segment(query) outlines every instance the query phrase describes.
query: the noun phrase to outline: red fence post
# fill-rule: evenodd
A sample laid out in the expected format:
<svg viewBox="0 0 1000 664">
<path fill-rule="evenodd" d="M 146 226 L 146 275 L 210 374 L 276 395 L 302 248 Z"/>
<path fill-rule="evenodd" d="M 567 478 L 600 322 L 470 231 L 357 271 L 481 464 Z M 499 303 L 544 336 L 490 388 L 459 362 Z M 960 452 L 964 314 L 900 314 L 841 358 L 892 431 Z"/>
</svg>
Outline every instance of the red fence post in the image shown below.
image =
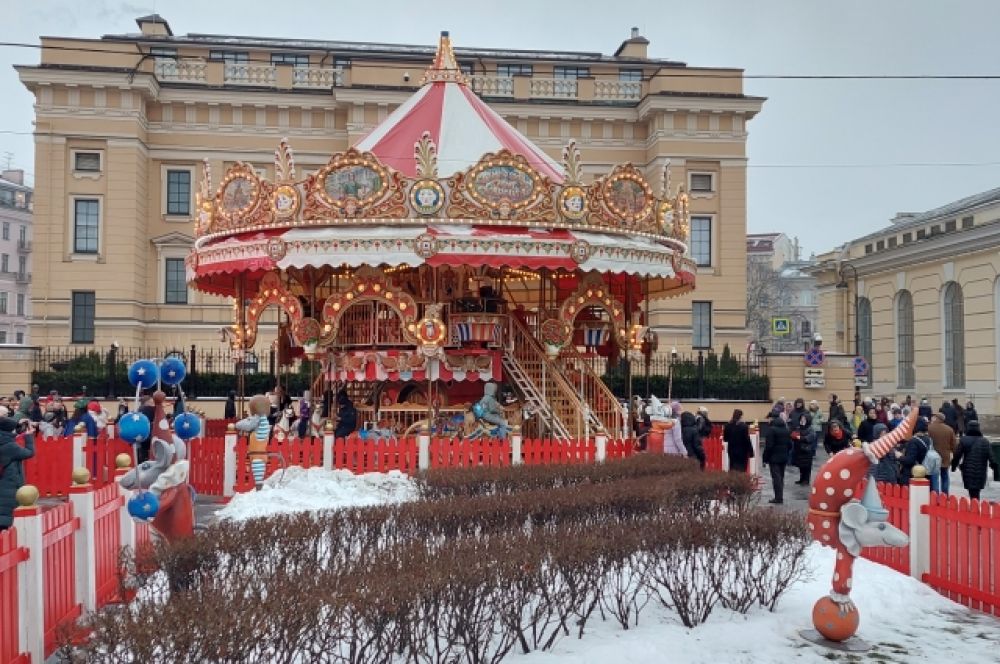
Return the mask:
<svg viewBox="0 0 1000 664">
<path fill-rule="evenodd" d="M 910 538 L 909 549 L 909 564 L 911 577 L 922 581 L 923 575 L 930 571 L 930 550 L 931 546 L 929 517 L 922 508 L 930 504 L 930 483 L 926 477 L 913 477 L 909 484 L 909 534 Z"/>
<path fill-rule="evenodd" d="M 36 498 L 27 505 L 15 508 L 13 529 L 16 529 L 18 542 L 27 552 L 27 559 L 19 566 L 18 575 L 19 596 L 18 607 L 20 630 L 22 635 L 21 650 L 29 655 L 32 662 L 45 662 L 45 615 L 43 599 L 45 595 L 43 568 L 43 527 L 41 510 L 35 503 Z"/>
<path fill-rule="evenodd" d="M 19 579 L 20 569 L 28 558 L 28 550 L 18 545 L 17 530 L 0 531 L 0 664 L 27 664 L 26 640 L 20 605 L 25 594 L 20 591 Z"/>
<path fill-rule="evenodd" d="M 69 490 L 69 501 L 72 505 L 74 514 L 80 522 L 80 527 L 75 533 L 76 591 L 76 600 L 81 603 L 84 610 L 90 612 L 95 611 L 97 607 L 96 594 L 96 566 L 95 525 L 95 497 L 94 486 L 88 481 L 76 482 L 85 478 L 77 476 Z"/>
</svg>

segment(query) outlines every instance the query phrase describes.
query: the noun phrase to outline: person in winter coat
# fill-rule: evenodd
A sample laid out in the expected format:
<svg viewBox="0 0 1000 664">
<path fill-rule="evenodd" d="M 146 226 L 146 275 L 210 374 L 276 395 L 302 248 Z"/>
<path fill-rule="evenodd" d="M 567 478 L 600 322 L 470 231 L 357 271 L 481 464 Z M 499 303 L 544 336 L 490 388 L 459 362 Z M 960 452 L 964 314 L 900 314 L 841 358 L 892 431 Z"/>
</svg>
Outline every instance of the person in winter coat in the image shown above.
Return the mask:
<svg viewBox="0 0 1000 664">
<path fill-rule="evenodd" d="M 874 429 L 875 425 L 879 423 L 877 419 L 877 410 L 873 407 L 867 411 L 867 418 L 860 422 L 856 430 L 857 437 L 863 442 L 871 442 L 875 440 L 875 436 Z"/>
<path fill-rule="evenodd" d="M 962 436 L 960 442 L 951 462 L 951 470 L 961 469 L 963 484 L 971 499 L 979 499 L 982 490 L 986 485 L 989 466 L 990 452 L 990 441 L 982 435 L 978 421 L 966 422 L 967 434 Z"/>
<path fill-rule="evenodd" d="M 700 435 L 702 439 L 710 437 L 712 433 L 713 424 L 709 416 L 708 409 L 704 406 L 699 406 L 696 418 Z"/>
<path fill-rule="evenodd" d="M 843 425 L 848 425 L 848 419 L 843 405 L 839 400 L 837 394 L 831 394 L 830 405 L 828 421 L 831 422 L 835 420 L 839 421 Z"/>
<path fill-rule="evenodd" d="M 236 419 L 236 394 L 235 390 L 230 390 L 228 393 L 224 408 L 224 419 Z"/>
<path fill-rule="evenodd" d="M 746 472 L 749 459 L 754 456 L 753 446 L 750 438 L 748 425 L 742 421 L 743 411 L 735 408 L 732 418 L 723 428 L 723 439 L 727 444 L 727 451 L 729 459 L 729 469 L 733 472 Z"/>
<path fill-rule="evenodd" d="M 960 435 L 964 434 L 965 430 L 965 413 L 957 398 L 952 398 L 951 403 L 953 412 L 955 413 L 957 425 L 957 433 Z"/>
<path fill-rule="evenodd" d="M 151 435 L 144 440 L 136 445 L 137 465 L 149 460 L 151 447 Z M 141 403 L 139 410 L 140 413 L 145 415 L 152 425 L 156 419 L 155 412 L 155 404 L 152 396 L 146 396 Z"/>
<path fill-rule="evenodd" d="M 341 389 L 336 395 L 337 407 L 337 422 L 334 434 L 334 438 L 344 438 L 357 429 L 357 411 L 347 394 L 346 390 Z"/>
<path fill-rule="evenodd" d="M 813 452 L 815 453 L 818 442 L 824 438 L 825 434 L 825 425 L 827 425 L 827 420 L 820 409 L 817 401 L 812 399 L 808 408 L 811 419 L 811 428 L 814 435 Z"/>
<path fill-rule="evenodd" d="M 945 423 L 953 429 L 957 433 L 959 432 L 958 425 L 958 418 L 957 411 L 951 403 L 944 401 L 939 411 L 944 415 Z"/>
<path fill-rule="evenodd" d="M 851 421 L 849 424 L 851 428 L 851 432 L 855 435 L 857 435 L 861 424 L 866 420 L 866 412 L 863 406 L 859 405 L 854 408 Z"/>
<path fill-rule="evenodd" d="M 912 473 L 914 466 L 923 464 L 928 451 L 933 444 L 928 434 L 928 424 L 926 418 L 918 418 L 914 430 L 914 436 L 906 443 L 903 455 L 900 461 L 900 484 L 907 485 L 912 477 Z"/>
<path fill-rule="evenodd" d="M 692 414 L 688 412 L 682 412 L 680 419 L 683 443 L 689 457 L 698 459 L 701 469 L 705 468 L 706 458 L 698 425 L 697 418 Z"/>
<path fill-rule="evenodd" d="M 24 483 L 24 477 L 22 462 L 34 456 L 34 436 L 30 431 L 23 436 L 24 447 L 18 444 L 15 437 L 15 431 L 17 427 L 17 421 L 9 417 L 2 417 L 0 421 L 0 531 L 10 528 L 13 523 L 13 513 L 16 506 L 16 492 Z"/>
<path fill-rule="evenodd" d="M 902 456 L 902 452 L 898 447 L 882 457 L 879 462 L 870 468 L 869 475 L 877 482 L 882 482 L 890 484 L 897 484 L 899 480 L 899 460 Z M 878 423 L 875 427 L 876 439 L 880 438 L 888 433 L 888 428 L 884 425 Z"/>
<path fill-rule="evenodd" d="M 682 407 L 680 401 L 673 401 L 670 405 L 670 413 L 673 423 L 673 427 L 665 433 L 664 448 L 665 453 L 683 456 L 687 455 L 687 451 L 684 444 L 681 421 Z"/>
<path fill-rule="evenodd" d="M 891 431 L 901 424 L 904 418 L 901 407 L 897 404 L 892 404 L 890 411 L 890 415 L 888 423 L 888 429 Z"/>
<path fill-rule="evenodd" d="M 928 428 L 928 432 L 935 450 L 941 458 L 941 467 L 939 475 L 939 491 L 948 495 L 950 488 L 950 469 L 952 458 L 957 446 L 957 440 L 955 432 L 944 422 L 944 416 L 940 413 L 935 413 L 932 418 Z"/>
<path fill-rule="evenodd" d="M 770 467 L 774 496 L 769 502 L 773 504 L 782 504 L 785 472 L 789 453 L 792 443 L 790 433 L 784 420 L 780 417 L 772 418 L 770 427 L 765 437 L 765 446 L 762 455 L 762 462 Z"/>
<path fill-rule="evenodd" d="M 792 443 L 790 462 L 800 470 L 800 478 L 796 484 L 804 486 L 809 485 L 814 454 L 811 421 L 811 417 L 805 406 L 804 400 L 800 398 L 795 400 L 793 410 L 789 418 L 788 426 Z"/>
<path fill-rule="evenodd" d="M 963 413 L 964 422 L 966 423 L 973 421 L 979 421 L 978 414 L 976 410 L 973 402 L 968 401 L 965 406 Z"/>
<path fill-rule="evenodd" d="M 919 407 L 918 412 L 921 417 L 925 417 L 930 419 L 933 413 L 932 408 L 927 398 L 921 400 Z"/>
<path fill-rule="evenodd" d="M 96 421 L 87 409 L 87 401 L 82 399 L 76 402 L 74 412 L 72 417 L 66 421 L 63 433 L 64 437 L 73 435 L 76 425 L 83 423 L 88 439 L 96 438 L 99 432 Z"/>
<path fill-rule="evenodd" d="M 827 433 L 824 439 L 824 448 L 828 455 L 834 455 L 850 446 L 850 437 L 839 421 L 831 421 L 829 425 Z"/>
</svg>

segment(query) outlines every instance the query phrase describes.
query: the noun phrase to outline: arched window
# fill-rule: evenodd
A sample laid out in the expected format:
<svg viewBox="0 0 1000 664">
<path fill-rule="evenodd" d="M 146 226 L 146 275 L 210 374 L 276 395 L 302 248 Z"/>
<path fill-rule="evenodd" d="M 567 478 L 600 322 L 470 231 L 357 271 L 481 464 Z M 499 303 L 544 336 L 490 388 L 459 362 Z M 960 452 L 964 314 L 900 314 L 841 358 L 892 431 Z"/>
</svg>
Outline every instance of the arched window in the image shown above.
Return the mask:
<svg viewBox="0 0 1000 664">
<path fill-rule="evenodd" d="M 862 297 L 858 299 L 856 317 L 857 315 L 857 355 L 865 358 L 868 362 L 871 376 L 872 358 L 872 312 L 871 303 L 868 298 Z"/>
<path fill-rule="evenodd" d="M 944 357 L 945 365 L 944 380 L 946 389 L 960 389 L 965 387 L 965 357 L 964 334 L 964 300 L 961 287 L 956 282 L 949 282 L 945 287 L 943 293 L 943 313 Z"/>
<path fill-rule="evenodd" d="M 898 388 L 911 389 L 915 387 L 913 313 L 913 304 L 912 297 L 909 291 L 903 290 L 897 294 L 896 303 L 897 364 Z"/>
</svg>

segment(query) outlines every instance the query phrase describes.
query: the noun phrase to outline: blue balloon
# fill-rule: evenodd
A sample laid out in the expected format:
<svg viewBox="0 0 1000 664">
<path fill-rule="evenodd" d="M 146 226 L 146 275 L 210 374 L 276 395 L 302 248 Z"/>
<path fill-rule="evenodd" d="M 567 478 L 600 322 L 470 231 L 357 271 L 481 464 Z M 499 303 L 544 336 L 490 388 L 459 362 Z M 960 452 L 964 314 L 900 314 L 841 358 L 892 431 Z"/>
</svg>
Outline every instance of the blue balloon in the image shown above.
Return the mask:
<svg viewBox="0 0 1000 664">
<path fill-rule="evenodd" d="M 127 512 L 134 518 L 141 521 L 146 521 L 155 517 L 159 508 L 159 501 L 156 495 L 149 491 L 141 491 L 134 494 L 127 502 Z"/>
<path fill-rule="evenodd" d="M 197 437 L 200 433 L 201 429 L 201 420 L 193 413 L 186 412 L 177 416 L 173 421 L 175 434 L 184 441 Z"/>
<path fill-rule="evenodd" d="M 145 414 L 136 412 L 126 414 L 118 420 L 118 433 L 120 438 L 131 444 L 134 444 L 142 442 L 149 438 L 151 431 L 151 424 L 148 418 Z"/>
<path fill-rule="evenodd" d="M 186 375 L 186 367 L 184 363 L 180 358 L 174 357 L 167 357 L 161 364 L 159 369 L 162 382 L 166 385 L 171 386 L 177 385 L 183 381 Z"/>
<path fill-rule="evenodd" d="M 157 383 L 159 379 L 159 373 L 158 368 L 154 362 L 150 360 L 138 360 L 129 367 L 128 374 L 128 378 L 131 384 L 135 387 L 139 387 L 146 389 L 154 387 Z"/>
<path fill-rule="evenodd" d="M 481 418 L 484 416 L 485 412 L 483 405 L 477 402 L 477 403 L 473 405 L 472 409 L 473 413 L 477 418 Z"/>
</svg>

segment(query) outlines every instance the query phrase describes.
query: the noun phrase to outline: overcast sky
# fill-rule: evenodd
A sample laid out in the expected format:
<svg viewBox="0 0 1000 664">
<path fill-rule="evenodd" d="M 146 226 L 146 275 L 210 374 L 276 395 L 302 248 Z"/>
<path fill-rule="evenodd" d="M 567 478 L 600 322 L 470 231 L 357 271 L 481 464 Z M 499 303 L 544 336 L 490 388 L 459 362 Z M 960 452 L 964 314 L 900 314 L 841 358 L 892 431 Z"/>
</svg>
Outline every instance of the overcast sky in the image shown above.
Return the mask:
<svg viewBox="0 0 1000 664">
<path fill-rule="evenodd" d="M 427 44 L 433 45 L 440 30 L 449 29 L 457 46 L 596 51 L 611 54 L 635 24 L 650 41 L 649 56 L 684 61 L 691 65 L 743 67 L 748 75 L 1000 75 L 996 30 L 1000 23 L 1000 0 L 684 0 L 613 0 L 508 0 L 504 2 L 317 1 L 139 0 L 1 0 L 0 41 L 37 43 L 39 35 L 98 37 L 102 34 L 136 32 L 135 17 L 154 11 L 164 15 L 176 35 L 190 32 Z M 745 81 L 745 93 L 767 97 L 763 112 L 749 124 L 749 232 L 781 231 L 800 238 L 805 253 L 818 252 L 886 225 L 896 211 L 921 211 L 1000 185 L 1000 80 L 788 80 L 754 79 Z M 12 165 L 33 173 L 32 96 L 20 85 L 11 64 L 38 62 L 37 50 L 0 46 L 0 167 L 12 152 Z"/>
</svg>

